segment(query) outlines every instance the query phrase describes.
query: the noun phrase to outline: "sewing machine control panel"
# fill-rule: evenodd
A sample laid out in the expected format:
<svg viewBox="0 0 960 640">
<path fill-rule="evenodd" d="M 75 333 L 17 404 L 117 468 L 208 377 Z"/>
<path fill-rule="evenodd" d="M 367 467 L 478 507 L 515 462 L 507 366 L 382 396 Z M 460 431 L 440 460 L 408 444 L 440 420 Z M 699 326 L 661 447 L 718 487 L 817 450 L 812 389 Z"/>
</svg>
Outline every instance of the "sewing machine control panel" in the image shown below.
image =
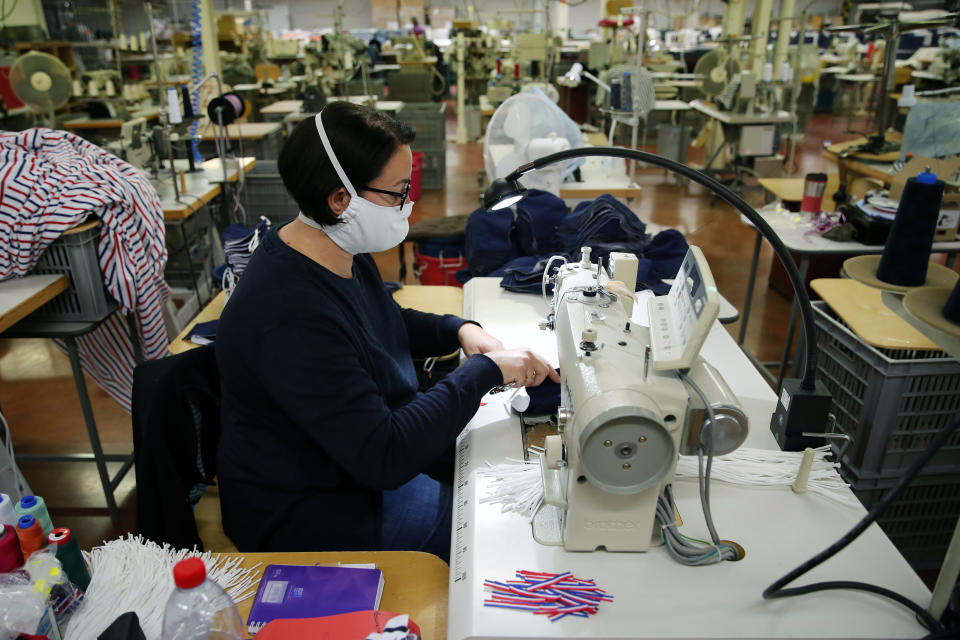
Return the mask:
<svg viewBox="0 0 960 640">
<path fill-rule="evenodd" d="M 719 296 L 711 272 L 700 248 L 691 245 L 668 295 L 650 298 L 649 307 L 650 331 L 654 368 L 659 371 L 691 367 L 700 350 L 719 311 Z"/>
</svg>

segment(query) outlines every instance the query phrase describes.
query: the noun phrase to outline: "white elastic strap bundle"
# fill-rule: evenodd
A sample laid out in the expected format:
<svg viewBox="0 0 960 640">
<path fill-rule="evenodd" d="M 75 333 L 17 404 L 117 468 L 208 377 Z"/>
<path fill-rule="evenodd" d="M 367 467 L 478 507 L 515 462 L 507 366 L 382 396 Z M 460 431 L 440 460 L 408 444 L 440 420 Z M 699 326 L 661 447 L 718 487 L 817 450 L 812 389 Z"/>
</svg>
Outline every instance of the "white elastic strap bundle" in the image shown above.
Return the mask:
<svg viewBox="0 0 960 640">
<path fill-rule="evenodd" d="M 357 197 L 357 192 L 346 175 L 333 151 L 332 147 L 326 134 L 322 122 L 322 111 L 316 114 L 315 119 L 316 126 L 325 150 L 337 173 L 351 197 Z"/>
<path fill-rule="evenodd" d="M 239 280 L 238 276 L 233 271 L 229 266 L 224 270 L 221 282 L 221 288 L 225 293 L 225 297 L 228 299 L 233 292 Z"/>
<path fill-rule="evenodd" d="M 204 561 L 208 577 L 225 589 L 236 604 L 255 595 L 258 582 L 254 575 L 257 567 L 239 568 L 242 558 L 172 549 L 167 545 L 161 546 L 131 534 L 126 538 L 119 538 L 84 553 L 92 578 L 81 606 L 68 622 L 64 637 L 73 640 L 95 640 L 118 616 L 128 611 L 136 612 L 147 640 L 156 640 L 161 637 L 163 616 L 167 601 L 174 588 L 172 569 L 175 563 L 189 556 L 198 556 Z"/>
<path fill-rule="evenodd" d="M 727 455 L 714 457 L 711 475 L 713 480 L 732 484 L 750 486 L 781 486 L 790 487 L 794 483 L 804 452 L 741 448 Z M 814 449 L 815 455 L 807 486 L 809 492 L 847 506 L 859 506 L 859 502 L 847 489 L 848 485 L 843 481 L 836 469 L 836 464 L 825 459 L 830 450 L 829 445 Z M 698 478 L 698 472 L 696 456 L 680 456 L 676 469 L 677 478 Z"/>
<path fill-rule="evenodd" d="M 541 460 L 545 452 L 542 448 L 531 446 L 528 450 L 531 460 L 520 460 L 509 458 L 505 463 L 477 468 L 477 472 L 480 477 L 490 479 L 486 495 L 480 499 L 480 503 L 501 504 L 501 513 L 511 512 L 519 514 L 531 522 L 543 502 L 544 493 L 541 472 Z"/>
</svg>

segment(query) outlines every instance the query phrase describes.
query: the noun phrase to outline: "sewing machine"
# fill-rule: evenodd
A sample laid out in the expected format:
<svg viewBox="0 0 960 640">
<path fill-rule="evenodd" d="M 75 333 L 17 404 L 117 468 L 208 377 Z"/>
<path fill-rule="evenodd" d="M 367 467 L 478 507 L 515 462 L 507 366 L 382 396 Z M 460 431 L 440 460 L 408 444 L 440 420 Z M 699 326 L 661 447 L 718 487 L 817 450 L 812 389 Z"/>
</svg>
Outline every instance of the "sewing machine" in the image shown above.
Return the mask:
<svg viewBox="0 0 960 640">
<path fill-rule="evenodd" d="M 719 295 L 700 248 L 691 246 L 668 295 L 649 299 L 650 328 L 631 321 L 638 260 L 633 254 L 612 253 L 610 273 L 590 261 L 590 248 L 584 248 L 582 261 L 561 266 L 555 278 L 554 297 L 545 326 L 555 331 L 563 383 L 558 418 L 561 434 L 547 436 L 542 470 L 546 504 L 557 506 L 534 519 L 533 536 L 550 545 L 550 533 L 561 529 L 563 546 L 569 550 L 647 551 L 652 541 L 661 539 L 654 515 L 662 488 L 671 482 L 679 453 L 695 453 L 707 432 L 720 434 L 713 438 L 714 453 L 721 455 L 737 449 L 747 436 L 747 417 L 722 377 L 697 354 L 719 312 Z M 718 427 L 706 432 L 707 416 L 699 396 L 682 379 L 688 375 L 711 402 Z"/>
</svg>

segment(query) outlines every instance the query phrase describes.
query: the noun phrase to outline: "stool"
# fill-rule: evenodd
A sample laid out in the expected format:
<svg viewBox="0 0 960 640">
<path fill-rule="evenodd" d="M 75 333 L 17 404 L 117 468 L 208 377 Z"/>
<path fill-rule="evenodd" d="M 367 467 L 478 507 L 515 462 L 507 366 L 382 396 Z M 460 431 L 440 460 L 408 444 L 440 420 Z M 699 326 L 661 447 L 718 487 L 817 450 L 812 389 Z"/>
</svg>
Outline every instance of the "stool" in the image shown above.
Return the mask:
<svg viewBox="0 0 960 640">
<path fill-rule="evenodd" d="M 118 309 L 116 301 L 111 300 L 109 307 L 99 319 L 92 321 L 31 321 L 29 317 L 4 332 L 3 338 L 61 338 L 65 341 L 75 384 L 93 454 L 29 454 L 17 456 L 20 460 L 59 461 L 95 461 L 111 520 L 117 523 L 119 515 L 114 492 L 134 462 L 133 453 L 104 455 L 79 359 L 76 339 L 93 331 Z M 133 314 L 129 314 L 128 319 L 136 363 L 142 362 L 138 331 Z M 111 461 L 118 461 L 124 463 L 112 479 L 105 463 Z"/>
<path fill-rule="evenodd" d="M 404 241 L 398 246 L 400 263 L 400 272 L 399 277 L 401 284 L 405 279 L 406 274 L 405 249 L 405 242 L 415 242 L 431 238 L 451 238 L 464 235 L 467 221 L 469 214 L 461 214 L 461 215 L 424 219 L 413 225 Z M 455 313 L 460 313 L 459 309 Z"/>
</svg>

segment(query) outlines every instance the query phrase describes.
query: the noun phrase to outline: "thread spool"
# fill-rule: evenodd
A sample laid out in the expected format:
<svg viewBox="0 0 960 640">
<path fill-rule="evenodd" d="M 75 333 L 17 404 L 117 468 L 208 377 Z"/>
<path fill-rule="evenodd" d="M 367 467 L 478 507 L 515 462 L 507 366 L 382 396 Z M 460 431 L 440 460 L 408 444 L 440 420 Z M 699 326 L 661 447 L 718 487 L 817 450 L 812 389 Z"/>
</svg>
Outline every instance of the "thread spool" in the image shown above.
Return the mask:
<svg viewBox="0 0 960 640">
<path fill-rule="evenodd" d="M 0 492 L 0 524 L 10 525 L 15 527 L 19 515 L 16 511 L 13 500 L 6 494 Z"/>
<path fill-rule="evenodd" d="M 111 79 L 107 79 L 105 83 L 105 93 L 107 97 L 112 97 L 116 95 L 115 85 Z"/>
<path fill-rule="evenodd" d="M 181 90 L 183 109 L 183 115 L 184 119 L 191 120 L 195 118 L 189 91 L 186 85 L 182 85 Z"/>
<path fill-rule="evenodd" d="M 764 63 L 762 74 L 762 80 L 764 83 L 768 83 L 772 82 L 773 76 L 773 63 L 768 61 Z"/>
<path fill-rule="evenodd" d="M 780 82 L 789 82 L 792 78 L 792 68 L 789 62 L 782 62 L 780 70 Z"/>
<path fill-rule="evenodd" d="M 45 503 L 42 497 L 33 495 L 25 495 L 15 506 L 16 511 L 20 516 L 27 515 L 32 515 L 37 519 L 41 526 L 44 536 L 48 535 L 54 528 L 48 511 Z"/>
<path fill-rule="evenodd" d="M 74 79 L 72 82 L 72 92 L 74 97 L 82 97 L 82 83 L 78 80 Z"/>
<path fill-rule="evenodd" d="M 129 48 L 128 45 L 128 40 L 126 34 L 121 33 L 119 37 L 119 47 L 121 50 L 125 50 Z"/>
<path fill-rule="evenodd" d="M 56 546 L 56 557 L 61 563 L 65 572 L 73 584 L 85 591 L 89 585 L 91 578 L 78 541 L 72 534 L 71 529 L 62 527 L 56 529 L 49 534 L 47 538 L 48 543 Z"/>
<path fill-rule="evenodd" d="M 0 525 L 0 573 L 6 573 L 23 566 L 24 560 L 19 540 L 14 526 L 8 524 Z"/>
<path fill-rule="evenodd" d="M 960 280 L 958 280 L 946 302 L 942 310 L 943 316 L 948 320 L 960 326 Z"/>
<path fill-rule="evenodd" d="M 514 67 L 514 79 L 519 79 L 520 75 L 520 64 L 515 62 Z"/>
<path fill-rule="evenodd" d="M 43 532 L 44 537 L 53 530 L 53 522 L 50 518 L 50 513 L 47 509 L 47 503 L 39 496 L 23 496 L 14 508 L 16 509 L 18 515 L 23 516 L 30 515 L 37 519 Z"/>
<path fill-rule="evenodd" d="M 88 83 L 88 93 L 90 97 L 95 97 L 98 93 L 98 86 L 96 80 L 92 79 Z"/>
<path fill-rule="evenodd" d="M 915 85 L 910 84 L 903 86 L 901 96 L 898 100 L 898 106 L 903 107 L 910 107 L 917 104 L 917 100 L 915 94 Z"/>
<path fill-rule="evenodd" d="M 803 197 L 801 203 L 801 211 L 816 216 L 820 215 L 823 197 L 828 176 L 824 173 L 808 173 L 805 177 Z"/>
<path fill-rule="evenodd" d="M 496 59 L 496 71 L 498 77 L 502 74 L 502 60 L 503 59 L 500 58 Z"/>
<path fill-rule="evenodd" d="M 23 515 L 18 519 L 16 532 L 24 558 L 29 558 L 31 554 L 45 546 L 46 539 L 40 524 L 33 515 Z"/>
<path fill-rule="evenodd" d="M 945 184 L 934 174 L 926 171 L 913 178 L 908 178 L 876 273 L 877 278 L 881 281 L 900 286 L 923 286 L 926 282 L 928 265 Z"/>
<path fill-rule="evenodd" d="M 180 124 L 183 120 L 180 108 L 179 98 L 177 90 L 173 87 L 169 87 L 167 91 L 167 103 L 169 120 L 170 124 Z"/>
<path fill-rule="evenodd" d="M 219 124 L 218 113 L 218 109 L 221 111 L 220 116 L 224 125 L 230 124 L 245 114 L 246 108 L 245 104 L 242 99 L 238 94 L 231 92 L 212 99 L 208 104 L 207 110 L 207 114 L 212 123 Z"/>
</svg>

